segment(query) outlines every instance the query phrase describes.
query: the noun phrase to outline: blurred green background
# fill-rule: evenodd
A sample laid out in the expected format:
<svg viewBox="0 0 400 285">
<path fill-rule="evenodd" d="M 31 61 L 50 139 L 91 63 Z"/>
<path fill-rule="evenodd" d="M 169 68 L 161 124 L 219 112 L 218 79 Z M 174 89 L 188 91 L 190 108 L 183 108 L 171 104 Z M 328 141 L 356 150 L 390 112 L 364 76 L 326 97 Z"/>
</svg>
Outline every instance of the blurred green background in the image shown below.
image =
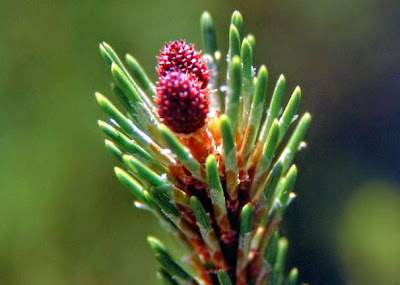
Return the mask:
<svg viewBox="0 0 400 285">
<path fill-rule="evenodd" d="M 257 36 L 256 64 L 267 64 L 273 82 L 281 72 L 286 75 L 291 90 L 299 83 L 304 94 L 301 110 L 311 112 L 315 120 L 307 140 L 308 148 L 296 159 L 301 171 L 297 186 L 298 197 L 287 213 L 283 228 L 291 243 L 288 263 L 299 267 L 301 280 L 313 284 L 399 284 L 400 276 L 400 39 L 400 1 L 363 0 L 211 1 L 138 1 L 71 1 L 62 0 L 20 1 L 0 0 L 0 184 L 0 284 L 24 285 L 103 284 L 158 284 L 155 275 L 155 261 L 145 239 L 148 234 L 165 235 L 155 219 L 145 212 L 133 209 L 129 195 L 113 176 L 112 169 L 115 162 L 103 147 L 103 136 L 97 128 L 96 119 L 102 116 L 93 96 L 95 90 L 109 94 L 110 76 L 98 52 L 98 42 L 106 40 L 121 54 L 133 53 L 155 79 L 155 56 L 165 41 L 184 38 L 199 45 L 199 16 L 205 8 L 211 12 L 218 26 L 221 46 L 227 47 L 227 30 L 231 12 L 235 9 L 241 10 L 245 20 L 244 30 Z"/>
</svg>

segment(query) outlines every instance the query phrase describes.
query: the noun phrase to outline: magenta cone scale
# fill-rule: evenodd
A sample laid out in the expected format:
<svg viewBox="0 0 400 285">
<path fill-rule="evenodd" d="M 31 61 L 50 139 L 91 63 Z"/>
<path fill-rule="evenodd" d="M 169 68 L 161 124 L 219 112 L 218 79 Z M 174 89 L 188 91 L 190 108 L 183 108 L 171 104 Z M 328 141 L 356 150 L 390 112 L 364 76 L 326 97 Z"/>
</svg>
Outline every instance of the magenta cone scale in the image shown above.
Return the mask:
<svg viewBox="0 0 400 285">
<path fill-rule="evenodd" d="M 204 125 L 209 109 L 209 92 L 208 88 L 201 88 L 201 83 L 195 75 L 180 70 L 167 72 L 159 78 L 157 90 L 157 96 L 155 100 L 158 106 L 157 111 L 163 123 L 169 127 L 174 131 L 178 133 L 192 133 L 196 131 Z"/>
<path fill-rule="evenodd" d="M 206 59 L 202 58 L 202 53 L 196 50 L 193 44 L 189 44 L 184 40 L 180 40 L 178 41 L 173 41 L 166 43 L 162 50 L 160 51 L 160 55 L 157 57 L 158 61 L 157 72 L 160 77 L 164 76 L 167 72 L 180 70 L 194 75 L 198 78 L 200 83 L 203 88 L 207 87 L 211 71 L 207 69 Z"/>
</svg>

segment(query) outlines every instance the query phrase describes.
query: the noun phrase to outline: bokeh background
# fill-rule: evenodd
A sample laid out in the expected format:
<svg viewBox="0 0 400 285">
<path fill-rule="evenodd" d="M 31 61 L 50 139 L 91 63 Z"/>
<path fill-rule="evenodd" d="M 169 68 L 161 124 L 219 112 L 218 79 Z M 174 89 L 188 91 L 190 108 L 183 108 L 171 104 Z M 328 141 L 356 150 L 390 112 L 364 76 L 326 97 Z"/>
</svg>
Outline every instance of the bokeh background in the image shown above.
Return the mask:
<svg viewBox="0 0 400 285">
<path fill-rule="evenodd" d="M 290 89 L 300 84 L 305 95 L 300 110 L 312 112 L 314 121 L 307 139 L 308 146 L 296 159 L 301 173 L 296 188 L 299 195 L 287 213 L 283 228 L 290 241 L 289 266 L 299 266 L 301 281 L 313 284 L 368 284 L 399 285 L 400 280 L 400 2 L 396 0 L 332 0 L 316 1 L 308 0 L 186 1 L 132 0 L 128 1 L 20 0 L 0 0 L 0 283 L 13 285 L 80 284 L 90 285 L 117 284 L 158 284 L 155 275 L 156 262 L 146 243 L 146 235 L 166 236 L 157 221 L 147 213 L 134 209 L 129 195 L 113 176 L 112 167 L 116 162 L 103 147 L 103 136 L 97 128 L 96 119 L 102 116 L 93 96 L 95 89 L 109 94 L 110 76 L 98 52 L 98 42 L 106 40 L 121 54 L 133 53 L 155 79 L 155 56 L 165 41 L 182 37 L 200 46 L 199 17 L 205 8 L 211 12 L 219 29 L 220 46 L 226 51 L 228 24 L 233 9 L 241 10 L 245 20 L 244 30 L 257 36 L 256 65 L 266 63 L 273 82 L 280 73 L 285 73 Z"/>
</svg>

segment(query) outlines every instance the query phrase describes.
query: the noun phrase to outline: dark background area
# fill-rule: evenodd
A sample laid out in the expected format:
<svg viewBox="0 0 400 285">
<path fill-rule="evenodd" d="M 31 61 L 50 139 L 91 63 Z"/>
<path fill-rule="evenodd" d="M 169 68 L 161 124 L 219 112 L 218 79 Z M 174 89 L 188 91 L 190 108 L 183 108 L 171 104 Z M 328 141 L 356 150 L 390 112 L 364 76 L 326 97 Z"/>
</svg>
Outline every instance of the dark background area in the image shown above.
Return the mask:
<svg viewBox="0 0 400 285">
<path fill-rule="evenodd" d="M 139 59 L 150 75 L 155 79 L 155 56 L 166 40 L 185 38 L 200 47 L 199 18 L 203 10 L 209 10 L 218 26 L 219 42 L 224 52 L 227 48 L 230 14 L 237 8 L 243 13 L 245 33 L 253 33 L 257 39 L 255 61 L 257 67 L 264 63 L 269 69 L 271 82 L 275 82 L 280 73 L 285 73 L 289 87 L 288 94 L 298 84 L 304 93 L 301 110 L 313 113 L 313 123 L 307 139 L 308 146 L 296 159 L 300 171 L 296 190 L 298 197 L 287 212 L 282 231 L 290 240 L 289 266 L 299 266 L 301 282 L 329 285 L 354 284 L 400 284 L 400 226 L 400 2 L 393 0 L 314 1 L 308 0 L 268 1 L 154 1 L 21 1 L 1 0 L 0 5 L 0 239 L 0 283 L 16 285 L 73 284 L 157 284 L 155 275 L 156 263 L 145 239 L 149 233 L 163 238 L 165 234 L 153 216 L 132 208 L 130 196 L 113 176 L 112 167 L 116 162 L 103 147 L 103 136 L 97 128 L 96 119 L 103 117 L 92 96 L 95 90 L 108 94 L 111 77 L 98 52 L 98 42 L 107 41 L 122 55 L 129 52 Z"/>
</svg>

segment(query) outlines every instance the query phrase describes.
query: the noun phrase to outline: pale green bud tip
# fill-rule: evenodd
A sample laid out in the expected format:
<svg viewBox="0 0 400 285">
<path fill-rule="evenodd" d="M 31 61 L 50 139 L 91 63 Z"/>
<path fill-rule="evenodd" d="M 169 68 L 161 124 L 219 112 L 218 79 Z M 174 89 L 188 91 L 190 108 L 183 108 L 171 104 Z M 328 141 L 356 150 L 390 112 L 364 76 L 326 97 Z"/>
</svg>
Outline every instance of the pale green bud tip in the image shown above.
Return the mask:
<svg viewBox="0 0 400 285">
<path fill-rule="evenodd" d="M 212 25 L 212 19 L 211 15 L 208 11 L 204 11 L 201 16 L 201 20 L 202 24 L 204 24 L 206 26 Z"/>
<path fill-rule="evenodd" d="M 251 231 L 251 225 L 252 211 L 252 207 L 251 203 L 247 203 L 242 209 L 240 223 L 240 235 L 243 236 L 247 233 Z"/>
<path fill-rule="evenodd" d="M 243 24 L 243 18 L 240 12 L 236 10 L 236 11 L 233 12 L 231 19 L 231 23 L 237 27 L 239 28 L 237 29 L 241 29 Z"/>
<path fill-rule="evenodd" d="M 107 125 L 104 121 L 100 120 L 97 120 L 97 122 L 98 126 L 102 129 L 104 129 L 108 126 Z"/>
<path fill-rule="evenodd" d="M 117 177 L 121 177 L 125 175 L 124 171 L 120 168 L 118 167 L 114 167 L 114 170 L 115 174 Z"/>
<path fill-rule="evenodd" d="M 99 43 L 99 48 L 101 53 L 104 49 L 103 43 Z"/>
<path fill-rule="evenodd" d="M 288 240 L 285 238 L 280 238 L 278 242 L 278 249 L 281 251 L 286 251 L 288 247 Z"/>
<path fill-rule="evenodd" d="M 163 124 L 159 124 L 158 127 L 159 131 L 164 133 L 169 131 L 168 127 Z"/>
<path fill-rule="evenodd" d="M 110 104 L 110 102 L 105 96 L 98 92 L 96 92 L 95 95 L 96 100 L 99 106 L 103 108 L 109 108 Z"/>
<path fill-rule="evenodd" d="M 111 48 L 111 46 L 106 42 L 104 41 L 99 44 L 103 45 L 103 47 L 107 48 Z"/>
<path fill-rule="evenodd" d="M 296 268 L 294 268 L 290 271 L 289 278 L 292 277 L 290 278 L 297 277 L 298 273 L 298 269 Z"/>
<path fill-rule="evenodd" d="M 225 114 L 221 114 L 219 118 L 220 118 L 220 120 L 225 122 L 229 120 L 228 116 Z"/>
<path fill-rule="evenodd" d="M 246 39 L 249 43 L 253 49 L 254 50 L 256 42 L 255 36 L 251 34 L 250 34 L 246 36 Z"/>
<path fill-rule="evenodd" d="M 111 151 L 115 153 L 117 153 L 122 156 L 122 153 L 115 144 L 111 141 L 107 139 L 104 140 L 105 146 L 106 148 Z"/>
<path fill-rule="evenodd" d="M 264 65 L 262 65 L 259 70 L 259 74 L 263 76 L 268 76 L 268 70 L 266 66 Z"/>
<path fill-rule="evenodd" d="M 241 13 L 237 10 L 235 10 L 232 15 L 232 19 L 242 19 L 242 17 Z"/>
<path fill-rule="evenodd" d="M 151 248 L 158 253 L 167 254 L 166 248 L 165 247 L 162 243 L 161 241 L 156 238 L 152 236 L 148 236 L 147 239 L 148 242 Z"/>
<path fill-rule="evenodd" d="M 232 64 L 235 65 L 239 65 L 240 67 L 241 63 L 241 58 L 239 56 L 235 55 L 232 59 Z"/>
<path fill-rule="evenodd" d="M 112 62 L 111 67 L 111 71 L 113 74 L 117 72 L 120 73 L 121 73 L 121 70 L 119 66 L 114 62 Z"/>
<path fill-rule="evenodd" d="M 132 56 L 130 54 L 126 54 L 125 57 L 126 60 L 129 61 L 130 61 L 136 64 L 138 63 L 136 59 Z"/>
<path fill-rule="evenodd" d="M 242 45 L 242 49 L 247 52 L 249 52 L 252 48 L 248 40 L 245 38 L 244 40 L 243 38 Z"/>
<path fill-rule="evenodd" d="M 97 92 L 95 92 L 96 101 L 100 104 L 100 102 L 104 101 L 105 99 L 105 98 L 101 93 Z"/>
<path fill-rule="evenodd" d="M 133 167 L 137 164 L 135 163 L 136 161 L 133 157 L 127 154 L 125 154 L 122 156 L 122 160 L 129 165 Z"/>
<path fill-rule="evenodd" d="M 98 120 L 97 122 L 100 129 L 107 134 L 108 134 L 114 137 L 118 137 L 118 132 L 111 126 L 105 122 L 101 120 Z"/>
<path fill-rule="evenodd" d="M 297 175 L 297 167 L 296 165 L 292 165 L 289 170 L 288 175 Z"/>
<path fill-rule="evenodd" d="M 238 30 L 236 26 L 232 24 L 230 26 L 230 33 L 232 34 L 233 33 L 238 34 Z"/>
<path fill-rule="evenodd" d="M 104 41 L 99 43 L 99 48 L 101 52 L 103 52 L 101 51 L 107 52 L 107 49 L 111 49 L 111 46 L 109 45 Z"/>
<path fill-rule="evenodd" d="M 307 112 L 303 115 L 303 120 L 304 120 L 308 123 L 312 122 L 311 121 L 311 114 Z"/>
<path fill-rule="evenodd" d="M 212 154 L 211 154 L 207 157 L 206 162 L 206 167 L 209 166 L 207 167 L 212 167 L 212 165 L 216 164 L 216 159 L 214 155 Z"/>
</svg>

